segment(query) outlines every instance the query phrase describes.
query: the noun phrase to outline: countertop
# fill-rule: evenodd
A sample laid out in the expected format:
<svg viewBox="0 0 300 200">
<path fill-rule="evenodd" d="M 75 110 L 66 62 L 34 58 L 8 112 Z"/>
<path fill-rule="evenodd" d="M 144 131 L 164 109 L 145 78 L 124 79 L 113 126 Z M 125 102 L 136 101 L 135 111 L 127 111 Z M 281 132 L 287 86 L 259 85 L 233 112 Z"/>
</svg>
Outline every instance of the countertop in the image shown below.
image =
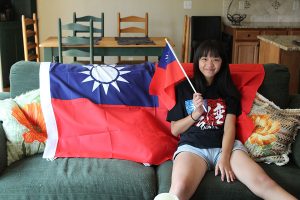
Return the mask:
<svg viewBox="0 0 300 200">
<path fill-rule="evenodd" d="M 300 51 L 300 46 L 295 44 L 293 44 L 293 40 L 295 40 L 300 41 L 300 37 L 299 35 L 295 36 L 297 35 L 261 35 L 257 36 L 257 38 L 265 42 L 267 42 L 273 44 L 278 47 L 284 50 L 289 51 Z"/>
<path fill-rule="evenodd" d="M 282 28 L 300 28 L 300 22 L 241 22 L 241 25 L 233 25 L 229 23 L 231 22 L 226 22 L 225 25 L 234 28 L 242 28 L 240 29 L 247 28 Z"/>
</svg>

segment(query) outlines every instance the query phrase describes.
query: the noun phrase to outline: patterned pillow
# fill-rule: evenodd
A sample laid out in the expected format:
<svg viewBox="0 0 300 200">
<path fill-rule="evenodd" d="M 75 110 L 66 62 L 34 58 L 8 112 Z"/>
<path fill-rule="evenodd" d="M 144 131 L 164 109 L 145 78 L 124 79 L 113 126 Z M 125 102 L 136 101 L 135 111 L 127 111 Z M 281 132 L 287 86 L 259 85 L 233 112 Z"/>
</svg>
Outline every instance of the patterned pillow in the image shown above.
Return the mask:
<svg viewBox="0 0 300 200">
<path fill-rule="evenodd" d="M 15 99 L 6 99 L 0 101 L 0 120 L 3 121 L 3 127 L 6 135 L 7 141 L 7 145 L 8 165 L 27 156 L 33 155 L 44 151 L 45 143 L 47 135 L 46 134 L 46 129 L 41 109 L 40 102 L 39 90 L 34 90 L 16 97 Z"/>
<path fill-rule="evenodd" d="M 297 133 L 297 131 L 300 127 L 300 109 L 281 109 L 272 102 L 267 99 L 261 95 L 257 93 L 249 116 L 254 123 L 255 127 L 251 135 L 244 144 L 249 151 L 251 156 L 255 161 L 259 162 L 274 163 L 280 166 L 288 163 L 289 159 L 288 155 L 291 151 L 291 145 L 295 138 Z"/>
</svg>

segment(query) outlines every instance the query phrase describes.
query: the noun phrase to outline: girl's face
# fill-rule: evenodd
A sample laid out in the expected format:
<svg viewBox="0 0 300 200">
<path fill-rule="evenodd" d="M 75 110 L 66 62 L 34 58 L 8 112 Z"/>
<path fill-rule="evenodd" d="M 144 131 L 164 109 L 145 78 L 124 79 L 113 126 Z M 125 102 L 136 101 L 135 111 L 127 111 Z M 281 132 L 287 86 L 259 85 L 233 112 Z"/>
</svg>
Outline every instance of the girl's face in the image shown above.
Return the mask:
<svg viewBox="0 0 300 200">
<path fill-rule="evenodd" d="M 215 76 L 218 72 L 219 72 L 221 67 L 222 61 L 221 57 L 211 57 L 209 52 L 207 56 L 200 57 L 199 62 L 199 69 L 204 76 L 209 86 L 213 81 Z"/>
</svg>

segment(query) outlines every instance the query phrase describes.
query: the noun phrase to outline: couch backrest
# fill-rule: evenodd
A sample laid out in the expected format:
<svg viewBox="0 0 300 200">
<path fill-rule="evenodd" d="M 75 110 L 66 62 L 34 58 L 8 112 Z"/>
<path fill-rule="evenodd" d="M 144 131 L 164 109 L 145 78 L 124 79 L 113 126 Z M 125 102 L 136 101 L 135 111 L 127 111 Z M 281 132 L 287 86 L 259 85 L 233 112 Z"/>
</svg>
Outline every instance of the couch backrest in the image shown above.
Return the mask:
<svg viewBox="0 0 300 200">
<path fill-rule="evenodd" d="M 265 78 L 262 84 L 259 89 L 260 93 L 267 98 L 272 101 L 281 108 L 287 108 L 288 106 L 289 100 L 288 96 L 289 92 L 289 83 L 290 75 L 287 67 L 283 65 L 275 64 L 264 64 L 265 72 Z M 12 98 L 30 90 L 39 88 L 39 63 L 26 61 L 20 61 L 16 63 L 11 67 L 10 76 L 10 89 Z"/>
<path fill-rule="evenodd" d="M 290 74 L 287 67 L 283 65 L 275 64 L 264 64 L 265 73 L 265 77 L 263 82 L 258 91 L 260 93 L 268 99 L 272 101 L 278 106 L 281 108 L 287 108 L 289 105 L 289 86 Z"/>
</svg>

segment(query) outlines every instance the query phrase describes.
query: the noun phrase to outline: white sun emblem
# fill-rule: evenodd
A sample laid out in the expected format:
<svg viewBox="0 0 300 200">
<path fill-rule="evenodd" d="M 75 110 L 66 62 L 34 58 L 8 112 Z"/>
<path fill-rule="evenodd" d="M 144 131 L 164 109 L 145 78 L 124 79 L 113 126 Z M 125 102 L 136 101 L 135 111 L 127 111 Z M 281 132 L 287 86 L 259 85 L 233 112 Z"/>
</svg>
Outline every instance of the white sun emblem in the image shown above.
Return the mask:
<svg viewBox="0 0 300 200">
<path fill-rule="evenodd" d="M 169 59 L 169 55 L 167 54 L 166 54 L 165 59 L 166 63 Z"/>
<path fill-rule="evenodd" d="M 123 82 L 130 83 L 120 75 L 126 74 L 132 72 L 130 71 L 120 71 L 125 67 L 114 67 L 117 65 L 92 65 L 94 66 L 87 65 L 82 66 L 86 68 L 89 70 L 80 72 L 81 73 L 88 75 L 88 77 L 82 81 L 82 83 L 92 81 L 94 81 L 92 91 L 95 91 L 101 84 L 106 94 L 107 95 L 110 84 L 111 85 L 120 92 L 120 90 L 118 86 L 117 81 L 121 81 Z"/>
</svg>

